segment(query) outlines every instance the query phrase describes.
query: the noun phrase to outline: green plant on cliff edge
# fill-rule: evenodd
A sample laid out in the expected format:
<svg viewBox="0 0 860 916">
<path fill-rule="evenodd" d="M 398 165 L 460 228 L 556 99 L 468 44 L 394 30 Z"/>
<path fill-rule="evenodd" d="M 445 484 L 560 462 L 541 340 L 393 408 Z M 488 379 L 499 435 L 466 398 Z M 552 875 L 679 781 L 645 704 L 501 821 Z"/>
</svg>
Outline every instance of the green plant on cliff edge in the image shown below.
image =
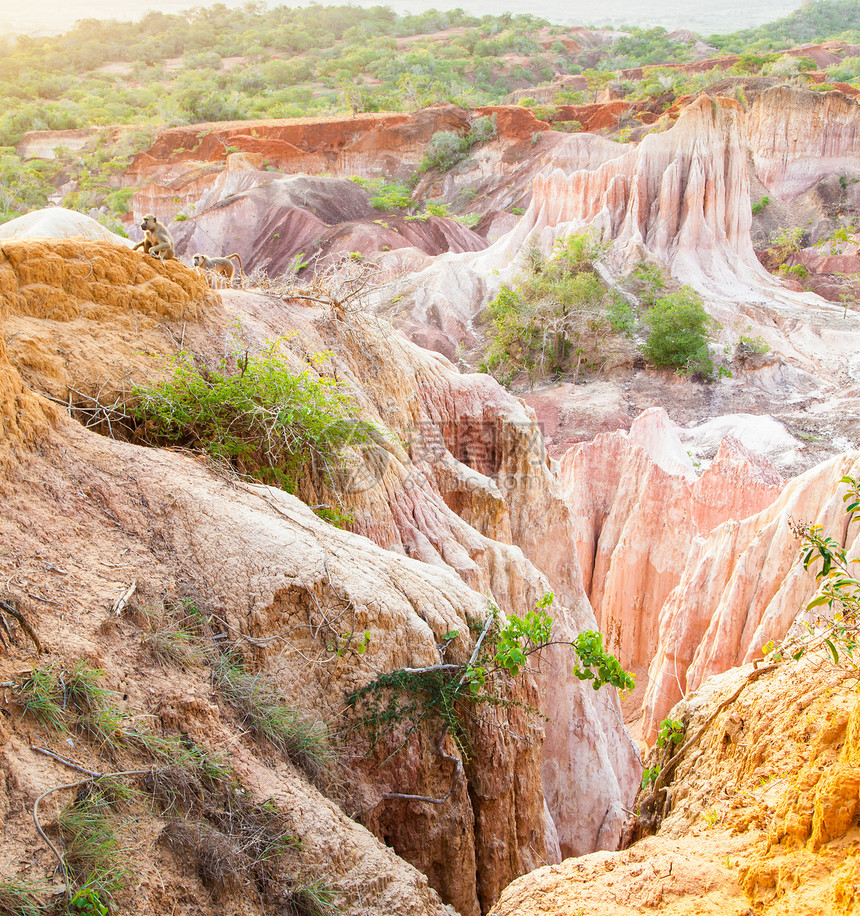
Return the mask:
<svg viewBox="0 0 860 916">
<path fill-rule="evenodd" d="M 801 540 L 801 556 L 804 568 L 810 570 L 821 560 L 821 566 L 814 576 L 820 584 L 818 593 L 807 605 L 807 611 L 817 611 L 814 620 L 801 624 L 802 632 L 789 635 L 778 644 L 769 641 L 762 650 L 770 661 L 777 661 L 790 657 L 796 660 L 814 649 L 825 649 L 834 664 L 844 664 L 857 669 L 856 653 L 860 645 L 860 580 L 854 572 L 855 564 L 860 564 L 860 557 L 849 558 L 838 540 L 825 534 L 822 525 L 792 522 L 792 529 Z M 860 519 L 860 481 L 846 474 L 838 481 L 847 488 L 842 497 L 847 517 L 846 528 Z M 826 616 L 817 612 L 825 606 L 827 610 Z"/>
<path fill-rule="evenodd" d="M 513 614 L 502 616 L 497 606 L 489 601 L 489 613 L 480 629 L 470 659 L 464 663 L 442 663 L 418 669 L 406 668 L 386 673 L 349 695 L 346 703 L 356 714 L 354 727 L 369 730 L 371 751 L 383 739 L 395 742 L 389 758 L 405 747 L 424 723 L 442 726 L 434 744 L 443 758 L 456 764 L 455 776 L 461 772 L 461 763 L 441 749 L 445 736 L 449 733 L 462 756 L 468 758 L 471 752 L 470 727 L 479 707 L 511 708 L 518 707 L 532 713 L 537 712 L 510 695 L 511 682 L 522 673 L 530 657 L 550 645 L 567 645 L 573 649 L 577 659 L 573 672 L 581 679 L 593 680 L 594 690 L 608 683 L 624 691 L 633 689 L 635 678 L 622 669 L 616 658 L 603 650 L 601 633 L 586 630 L 573 642 L 552 639 L 552 618 L 548 613 L 554 601 L 554 594 L 548 591 L 524 617 Z M 455 631 L 445 634 L 440 651 L 443 657 L 460 633 Z M 387 797 L 410 797 L 397 793 L 389 793 Z"/>
<path fill-rule="evenodd" d="M 195 364 L 192 354 L 183 351 L 176 356 L 170 377 L 156 385 L 136 387 L 133 413 L 147 442 L 154 445 L 178 445 L 202 450 L 212 456 L 229 462 L 236 470 L 294 493 L 303 475 L 315 471 L 331 481 L 345 447 L 369 441 L 372 425 L 360 417 L 358 406 L 344 384 L 308 368 L 298 372 L 292 370 L 279 340 L 272 341 L 257 355 L 241 355 L 234 372 L 225 364 L 212 370 Z M 318 366 L 327 356 L 319 353 L 311 361 Z"/>
<path fill-rule="evenodd" d="M 656 746 L 661 749 L 670 748 L 670 757 L 676 746 L 682 742 L 685 736 L 686 727 L 682 721 L 666 717 L 661 722 L 659 726 L 656 741 Z M 655 782 L 661 771 L 661 765 L 654 765 L 643 770 L 641 788 L 646 789 Z"/>
</svg>

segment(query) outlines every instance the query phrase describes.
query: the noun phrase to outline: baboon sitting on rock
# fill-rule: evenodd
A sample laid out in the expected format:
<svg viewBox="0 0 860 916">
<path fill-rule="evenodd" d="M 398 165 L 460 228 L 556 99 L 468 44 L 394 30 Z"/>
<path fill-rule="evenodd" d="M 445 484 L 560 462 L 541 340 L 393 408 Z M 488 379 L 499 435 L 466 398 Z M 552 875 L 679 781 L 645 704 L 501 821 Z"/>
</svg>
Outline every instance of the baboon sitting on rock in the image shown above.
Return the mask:
<svg viewBox="0 0 860 916">
<path fill-rule="evenodd" d="M 132 250 L 136 250 L 142 247 L 144 254 L 149 254 L 162 260 L 176 259 L 174 241 L 168 229 L 151 213 L 142 218 L 140 227 L 145 233 L 144 239 L 137 243 Z"/>
</svg>

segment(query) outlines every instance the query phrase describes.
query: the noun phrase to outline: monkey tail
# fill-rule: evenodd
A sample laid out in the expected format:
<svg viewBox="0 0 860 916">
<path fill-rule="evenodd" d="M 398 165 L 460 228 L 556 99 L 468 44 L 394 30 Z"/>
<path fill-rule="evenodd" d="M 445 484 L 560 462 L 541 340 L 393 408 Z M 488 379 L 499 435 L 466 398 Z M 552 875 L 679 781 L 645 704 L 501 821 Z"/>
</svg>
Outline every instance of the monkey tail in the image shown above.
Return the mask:
<svg viewBox="0 0 860 916">
<path fill-rule="evenodd" d="M 234 258 L 236 258 L 239 264 L 240 271 L 244 270 L 243 269 L 241 259 L 238 253 L 234 253 L 226 256 L 228 260 Z"/>
</svg>

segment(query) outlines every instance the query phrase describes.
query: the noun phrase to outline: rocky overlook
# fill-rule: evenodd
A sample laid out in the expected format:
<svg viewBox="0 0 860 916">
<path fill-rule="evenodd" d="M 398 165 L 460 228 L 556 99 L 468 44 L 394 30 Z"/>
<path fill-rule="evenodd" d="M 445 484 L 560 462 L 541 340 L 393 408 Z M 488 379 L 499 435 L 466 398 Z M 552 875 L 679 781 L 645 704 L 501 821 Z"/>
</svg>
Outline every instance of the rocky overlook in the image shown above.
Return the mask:
<svg viewBox="0 0 860 916">
<path fill-rule="evenodd" d="M 83 898 L 132 914 L 296 913 L 415 914 L 671 913 L 852 914 L 860 913 L 860 709 L 856 686 L 856 583 L 849 570 L 829 607 L 816 564 L 860 556 L 860 529 L 849 505 L 860 471 L 860 313 L 855 292 L 860 261 L 860 105 L 850 88 L 819 91 L 771 76 L 726 78 L 691 96 L 627 98 L 620 83 L 649 77 L 632 67 L 591 103 L 457 106 L 324 117 L 203 122 L 160 130 L 115 181 L 131 203 L 125 240 L 85 214 L 54 206 L 0 226 L 0 677 L 5 691 L 0 736 L 3 872 L 74 909 Z M 558 323 L 547 346 L 561 363 L 493 363 L 507 301 L 535 308 L 511 351 L 543 332 L 540 296 L 563 300 L 566 284 L 605 295 L 576 338 Z M 656 312 L 664 299 L 701 303 L 705 363 L 659 363 L 650 344 Z M 299 401 L 244 401 L 230 429 L 265 419 L 259 439 L 215 447 L 212 417 L 176 434 L 196 405 L 216 413 L 238 387 L 261 381 L 271 389 L 297 381 Z M 169 225 L 178 258 L 162 261 L 131 249 L 147 212 Z M 109 832 L 123 869 L 81 851 L 77 815 L 87 813 Z M 224 283 L 188 265 L 196 251 L 241 256 L 241 274 Z M 804 46 L 787 55 L 824 70 L 860 50 L 843 42 Z M 691 43 L 696 59 L 675 66 L 697 76 L 741 61 Z M 579 640 L 600 631 L 603 669 L 592 686 Z M 26 134 L 18 155 L 41 159 L 58 132 Z M 301 440 L 298 413 L 321 391 L 309 423 L 317 439 Z M 568 36 L 586 54 L 610 42 L 605 34 Z M 547 102 L 587 81 L 557 75 Z M 604 647 L 637 681 L 612 680 Z M 284 418 L 297 463 L 273 441 Z M 30 916 L 5 900 L 13 883 L 0 876 L 0 910 Z M 553 618 L 543 638 L 533 635 L 542 610 Z M 174 400 L 160 413 L 151 407 L 165 390 Z M 596 328 L 605 349 L 585 352 Z"/>
</svg>

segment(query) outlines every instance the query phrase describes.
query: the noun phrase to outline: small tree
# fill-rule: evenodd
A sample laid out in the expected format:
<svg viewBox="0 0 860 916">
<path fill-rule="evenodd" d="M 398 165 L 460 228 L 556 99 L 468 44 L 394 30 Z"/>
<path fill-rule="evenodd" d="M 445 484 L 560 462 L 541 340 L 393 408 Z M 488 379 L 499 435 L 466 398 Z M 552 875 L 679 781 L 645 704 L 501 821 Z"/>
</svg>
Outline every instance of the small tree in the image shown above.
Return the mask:
<svg viewBox="0 0 860 916">
<path fill-rule="evenodd" d="M 531 380 L 546 374 L 558 375 L 572 370 L 575 378 L 583 363 L 593 362 L 602 355 L 604 341 L 614 333 L 628 333 L 629 325 L 618 312 L 625 307 L 605 285 L 596 270 L 595 264 L 603 248 L 591 232 L 573 235 L 557 243 L 551 258 L 547 261 L 535 246 L 527 252 L 525 269 L 510 285 L 504 284 L 488 308 L 492 326 L 485 364 L 487 370 L 513 374 L 527 372 Z"/>
</svg>

